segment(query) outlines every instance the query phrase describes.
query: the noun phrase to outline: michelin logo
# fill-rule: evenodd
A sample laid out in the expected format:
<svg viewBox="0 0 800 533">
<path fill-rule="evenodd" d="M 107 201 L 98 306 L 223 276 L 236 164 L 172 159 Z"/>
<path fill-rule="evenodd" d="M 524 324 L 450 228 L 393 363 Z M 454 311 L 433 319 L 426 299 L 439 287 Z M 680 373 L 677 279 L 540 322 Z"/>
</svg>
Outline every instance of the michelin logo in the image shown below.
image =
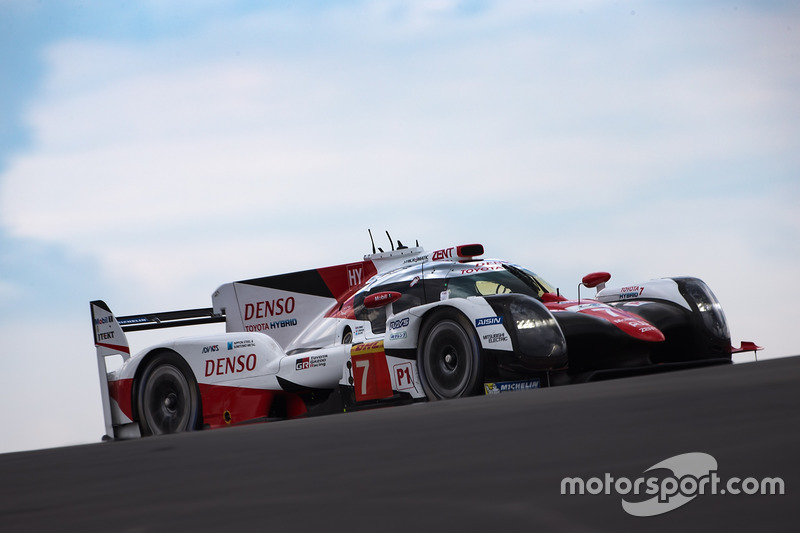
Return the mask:
<svg viewBox="0 0 800 533">
<path fill-rule="evenodd" d="M 503 325 L 503 317 L 499 316 L 494 316 L 492 317 L 479 318 L 475 320 L 476 327 L 480 327 L 494 325 Z"/>
<path fill-rule="evenodd" d="M 534 379 L 532 380 L 508 382 L 486 383 L 484 385 L 485 394 L 489 395 L 515 391 L 536 389 L 540 388 L 540 379 Z"/>
</svg>

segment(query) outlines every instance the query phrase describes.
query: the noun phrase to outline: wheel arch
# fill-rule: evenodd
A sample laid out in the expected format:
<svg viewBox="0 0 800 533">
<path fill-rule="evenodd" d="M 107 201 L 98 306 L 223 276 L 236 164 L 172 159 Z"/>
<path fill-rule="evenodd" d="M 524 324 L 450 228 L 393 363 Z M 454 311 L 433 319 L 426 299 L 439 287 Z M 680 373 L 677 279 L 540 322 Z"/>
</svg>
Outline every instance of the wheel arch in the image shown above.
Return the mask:
<svg viewBox="0 0 800 533">
<path fill-rule="evenodd" d="M 425 326 L 440 313 L 447 312 L 456 312 L 463 318 L 465 327 L 469 324 L 471 330 L 477 334 L 473 319 L 482 315 L 482 311 L 476 308 L 475 304 L 467 299 L 458 298 L 414 307 L 389 316 L 387 320 L 387 328 L 384 337 L 387 348 L 387 353 L 396 354 L 403 358 L 417 360 L 417 348 L 420 341 L 420 336 Z M 392 330 L 389 326 L 389 322 L 403 319 L 408 317 L 409 321 L 407 328 L 408 337 L 401 340 L 389 340 Z"/>
<path fill-rule="evenodd" d="M 418 339 L 424 329 L 431 321 L 436 319 L 438 315 L 443 315 L 449 313 L 455 313 L 461 317 L 465 324 L 465 326 L 469 326 L 473 332 L 476 332 L 474 325 L 472 324 L 468 315 L 461 307 L 450 302 L 446 301 L 432 307 L 424 312 L 417 322 L 415 323 L 416 329 L 415 333 Z"/>
<path fill-rule="evenodd" d="M 434 303 L 425 306 L 421 306 L 422 312 L 418 317 L 414 324 L 416 329 L 415 332 L 418 335 L 422 330 L 423 326 L 437 314 L 450 311 L 454 311 L 460 314 L 467 323 L 469 323 L 473 331 L 477 331 L 472 320 L 481 314 L 481 310 L 477 309 L 478 305 L 467 298 L 454 298 Z M 485 303 L 485 300 L 479 299 Z"/>
</svg>

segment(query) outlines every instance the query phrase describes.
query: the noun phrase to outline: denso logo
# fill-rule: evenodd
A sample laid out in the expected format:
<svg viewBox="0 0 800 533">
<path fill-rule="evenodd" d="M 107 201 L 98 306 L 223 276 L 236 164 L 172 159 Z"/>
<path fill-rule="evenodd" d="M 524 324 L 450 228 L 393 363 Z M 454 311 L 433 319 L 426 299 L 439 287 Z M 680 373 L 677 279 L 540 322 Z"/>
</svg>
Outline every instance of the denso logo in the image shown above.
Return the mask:
<svg viewBox="0 0 800 533">
<path fill-rule="evenodd" d="M 402 327 L 405 327 L 409 325 L 409 318 L 407 317 L 402 319 L 390 321 L 389 324 L 390 329 L 398 329 Z"/>
<path fill-rule="evenodd" d="M 254 318 L 260 319 L 270 316 L 278 316 L 284 314 L 291 314 L 295 309 L 295 300 L 293 296 L 286 298 L 281 298 L 265 301 L 258 302 L 254 304 L 250 303 L 245 305 L 245 320 L 250 320 Z"/>
<path fill-rule="evenodd" d="M 487 326 L 492 325 L 499 325 L 503 323 L 503 317 L 499 316 L 495 316 L 491 317 L 479 318 L 475 321 L 477 327 Z"/>
<path fill-rule="evenodd" d="M 254 354 L 249 354 L 209 360 L 205 360 L 205 376 L 233 374 L 248 371 L 253 371 L 256 367 L 258 357 Z"/>
</svg>

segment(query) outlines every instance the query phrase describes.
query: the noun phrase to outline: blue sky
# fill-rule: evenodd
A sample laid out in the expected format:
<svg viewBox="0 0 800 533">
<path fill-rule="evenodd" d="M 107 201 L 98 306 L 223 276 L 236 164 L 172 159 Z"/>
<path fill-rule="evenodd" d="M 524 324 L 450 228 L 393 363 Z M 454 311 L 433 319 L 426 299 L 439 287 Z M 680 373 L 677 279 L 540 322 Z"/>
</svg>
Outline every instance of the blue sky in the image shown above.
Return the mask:
<svg viewBox="0 0 800 533">
<path fill-rule="evenodd" d="M 1 405 L 29 404 L 18 426 L 3 431 L 0 452 L 96 441 L 103 430 L 87 302 L 102 297 L 118 314 L 209 306 L 212 290 L 227 281 L 351 261 L 370 251 L 366 228 L 430 248 L 482 241 L 489 255 L 514 260 L 535 270 L 572 297 L 583 273 L 606 269 L 620 285 L 662 276 L 695 275 L 707 281 L 726 309 L 734 341 L 753 340 L 767 347 L 762 357 L 794 356 L 800 348 L 792 329 L 798 316 L 792 303 L 800 297 L 795 278 L 800 259 L 800 149 L 800 8 L 793 2 L 497 2 L 483 1 L 269 2 L 37 2 L 0 0 L 0 335 L 6 342 L 0 385 Z"/>
</svg>

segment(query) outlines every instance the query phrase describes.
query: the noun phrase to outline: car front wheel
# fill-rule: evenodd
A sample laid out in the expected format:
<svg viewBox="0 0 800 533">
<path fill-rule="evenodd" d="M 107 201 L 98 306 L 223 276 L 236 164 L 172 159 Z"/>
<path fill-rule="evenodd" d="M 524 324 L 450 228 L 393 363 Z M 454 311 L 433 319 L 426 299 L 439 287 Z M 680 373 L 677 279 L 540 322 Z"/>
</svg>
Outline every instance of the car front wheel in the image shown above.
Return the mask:
<svg viewBox="0 0 800 533">
<path fill-rule="evenodd" d="M 483 376 L 483 362 L 479 340 L 468 320 L 455 310 L 443 309 L 427 321 L 423 327 L 420 337 L 421 341 L 418 347 L 418 366 L 421 382 L 429 399 L 450 399 L 476 394 L 482 384 Z"/>
</svg>

